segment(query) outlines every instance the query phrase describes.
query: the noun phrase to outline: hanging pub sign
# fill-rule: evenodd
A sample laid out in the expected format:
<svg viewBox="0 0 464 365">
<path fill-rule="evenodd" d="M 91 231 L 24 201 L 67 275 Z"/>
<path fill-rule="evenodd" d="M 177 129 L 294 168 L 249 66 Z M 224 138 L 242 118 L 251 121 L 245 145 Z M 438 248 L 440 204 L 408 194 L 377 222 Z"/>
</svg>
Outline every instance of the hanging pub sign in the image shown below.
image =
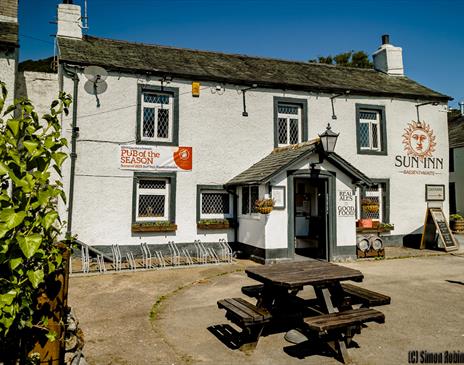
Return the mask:
<svg viewBox="0 0 464 365">
<path fill-rule="evenodd" d="M 128 145 L 121 145 L 119 153 L 119 165 L 121 170 L 166 171 L 192 171 L 192 147 L 152 146 Z"/>
<path fill-rule="evenodd" d="M 446 252 L 450 251 L 457 250 L 458 246 L 456 241 L 451 231 L 445 216 L 441 208 L 428 208 L 426 214 L 425 222 L 421 242 L 420 249 L 429 248 L 433 248 L 436 241 L 436 234 L 438 231 L 438 236 L 443 245 Z"/>
<path fill-rule="evenodd" d="M 400 173 L 407 175 L 435 175 L 440 174 L 444 167 L 444 158 L 434 156 L 437 144 L 436 136 L 432 128 L 426 122 L 412 121 L 406 127 L 402 135 L 403 139 L 402 141 L 404 148 L 404 154 L 395 155 L 395 167 L 401 168 Z"/>
</svg>

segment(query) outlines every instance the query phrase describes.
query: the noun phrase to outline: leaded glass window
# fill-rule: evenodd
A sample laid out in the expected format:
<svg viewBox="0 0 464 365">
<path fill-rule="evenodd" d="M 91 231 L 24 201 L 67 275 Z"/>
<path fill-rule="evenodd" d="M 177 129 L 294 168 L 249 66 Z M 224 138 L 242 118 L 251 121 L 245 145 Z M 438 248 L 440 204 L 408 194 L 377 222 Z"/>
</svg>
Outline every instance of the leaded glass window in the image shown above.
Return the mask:
<svg viewBox="0 0 464 365">
<path fill-rule="evenodd" d="M 302 130 L 301 132 L 302 124 L 301 122 L 302 118 L 302 108 L 298 105 L 287 104 L 283 103 L 279 103 L 277 106 L 277 137 L 278 145 L 281 146 L 300 143 L 302 142 Z"/>
<path fill-rule="evenodd" d="M 211 218 L 216 219 L 225 218 L 229 218 L 233 216 L 232 205 L 232 195 L 225 191 L 217 190 L 202 190 L 201 195 L 200 205 L 201 218 Z"/>
<path fill-rule="evenodd" d="M 143 92 L 142 105 L 142 118 L 141 139 L 148 141 L 171 141 L 172 139 L 173 120 L 172 97 L 170 94 L 165 94 L 158 92 Z"/>
<path fill-rule="evenodd" d="M 246 186 L 242 187 L 242 208 L 241 210 L 243 215 L 247 214 L 256 213 L 257 211 L 256 206 L 255 208 L 255 203 L 259 198 L 259 187 L 257 186 Z"/>
<path fill-rule="evenodd" d="M 147 221 L 166 220 L 169 216 L 169 179 L 139 179 L 137 183 L 136 202 L 136 217 L 137 221 Z"/>
<path fill-rule="evenodd" d="M 358 134 L 360 150 L 381 151 L 381 137 L 380 126 L 381 120 L 379 111 L 371 110 L 360 110 L 359 115 L 359 129 Z"/>
</svg>

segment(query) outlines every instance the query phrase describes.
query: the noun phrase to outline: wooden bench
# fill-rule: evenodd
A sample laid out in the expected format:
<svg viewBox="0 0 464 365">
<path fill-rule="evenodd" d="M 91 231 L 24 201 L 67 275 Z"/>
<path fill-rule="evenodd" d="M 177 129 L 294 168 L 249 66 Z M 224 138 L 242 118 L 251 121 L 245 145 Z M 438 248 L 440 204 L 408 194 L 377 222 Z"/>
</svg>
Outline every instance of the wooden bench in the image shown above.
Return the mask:
<svg viewBox="0 0 464 365">
<path fill-rule="evenodd" d="M 366 289 L 360 287 L 352 284 L 343 283 L 342 287 L 345 294 L 352 298 L 352 304 L 362 304 L 362 307 L 367 307 L 387 305 L 391 303 L 391 299 L 389 296 Z"/>
<path fill-rule="evenodd" d="M 226 318 L 230 320 L 244 330 L 241 334 L 241 350 L 246 350 L 255 348 L 265 324 L 271 321 L 272 317 L 270 313 L 265 309 L 259 308 L 252 304 L 241 298 L 230 298 L 217 301 L 218 308 L 226 310 Z"/>
<path fill-rule="evenodd" d="M 250 297 L 259 299 L 260 295 L 261 296 L 264 286 L 264 284 L 256 284 L 258 285 L 253 285 L 245 286 L 241 288 L 242 293 Z"/>
<path fill-rule="evenodd" d="M 310 330 L 316 331 L 320 333 L 323 332 L 329 332 L 335 330 L 344 329 L 351 326 L 357 326 L 367 322 L 371 322 L 384 323 L 385 317 L 383 313 L 374 309 L 366 308 L 361 308 L 327 314 L 306 318 L 304 321 Z"/>
<path fill-rule="evenodd" d="M 350 358 L 346 346 L 350 344 L 352 338 L 355 332 L 360 333 L 362 323 L 371 322 L 384 323 L 385 319 L 384 314 L 377 310 L 368 308 L 360 308 L 345 311 L 319 315 L 314 317 L 309 317 L 304 320 L 309 330 L 317 334 L 316 341 L 321 340 L 321 336 L 326 338 L 322 343 L 327 345 L 334 353 L 340 357 L 340 361 L 344 363 L 350 363 Z"/>
</svg>

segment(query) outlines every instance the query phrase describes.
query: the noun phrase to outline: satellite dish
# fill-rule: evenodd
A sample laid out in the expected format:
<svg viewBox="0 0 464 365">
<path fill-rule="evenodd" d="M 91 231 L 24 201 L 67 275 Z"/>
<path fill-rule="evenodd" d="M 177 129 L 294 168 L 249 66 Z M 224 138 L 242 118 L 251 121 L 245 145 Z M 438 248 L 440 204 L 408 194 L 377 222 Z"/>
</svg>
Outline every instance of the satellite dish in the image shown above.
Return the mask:
<svg viewBox="0 0 464 365">
<path fill-rule="evenodd" d="M 84 68 L 84 74 L 87 79 L 92 82 L 96 82 L 96 83 L 104 81 L 108 77 L 108 73 L 104 68 L 97 66 L 88 66 Z"/>
<path fill-rule="evenodd" d="M 108 84 L 104 81 L 97 82 L 93 82 L 89 80 L 84 84 L 84 88 L 86 92 L 92 95 L 98 95 L 103 93 L 107 90 L 108 86 Z"/>
</svg>

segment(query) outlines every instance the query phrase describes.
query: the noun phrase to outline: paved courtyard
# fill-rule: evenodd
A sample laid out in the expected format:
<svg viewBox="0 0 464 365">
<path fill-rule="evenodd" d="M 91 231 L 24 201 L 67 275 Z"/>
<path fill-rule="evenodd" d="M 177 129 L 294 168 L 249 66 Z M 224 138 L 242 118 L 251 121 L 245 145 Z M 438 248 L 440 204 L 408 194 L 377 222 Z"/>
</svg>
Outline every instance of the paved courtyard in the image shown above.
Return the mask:
<svg viewBox="0 0 464 365">
<path fill-rule="evenodd" d="M 208 328 L 213 325 L 228 324 L 223 311 L 217 308 L 216 300 L 228 297 L 243 296 L 240 291 L 241 286 L 255 283 L 247 277 L 243 270 L 247 265 L 257 265 L 249 261 L 240 260 L 234 264 L 188 268 L 72 277 L 70 283 L 69 303 L 75 310 L 85 335 L 84 353 L 89 364 L 240 364 L 339 364 L 335 359 L 319 353 L 313 354 L 306 350 L 296 347 L 285 341 L 282 333 L 262 337 L 256 350 L 249 354 L 226 346 Z M 398 259 L 361 261 L 342 264 L 360 270 L 366 276 L 361 286 L 392 296 L 392 305 L 378 308 L 386 315 L 386 324 L 371 323 L 354 339 L 360 347 L 348 349 L 355 364 L 407 364 L 409 350 L 439 351 L 464 351 L 464 255 L 460 253 Z M 312 296 L 312 291 L 306 288 L 302 295 Z"/>
</svg>

